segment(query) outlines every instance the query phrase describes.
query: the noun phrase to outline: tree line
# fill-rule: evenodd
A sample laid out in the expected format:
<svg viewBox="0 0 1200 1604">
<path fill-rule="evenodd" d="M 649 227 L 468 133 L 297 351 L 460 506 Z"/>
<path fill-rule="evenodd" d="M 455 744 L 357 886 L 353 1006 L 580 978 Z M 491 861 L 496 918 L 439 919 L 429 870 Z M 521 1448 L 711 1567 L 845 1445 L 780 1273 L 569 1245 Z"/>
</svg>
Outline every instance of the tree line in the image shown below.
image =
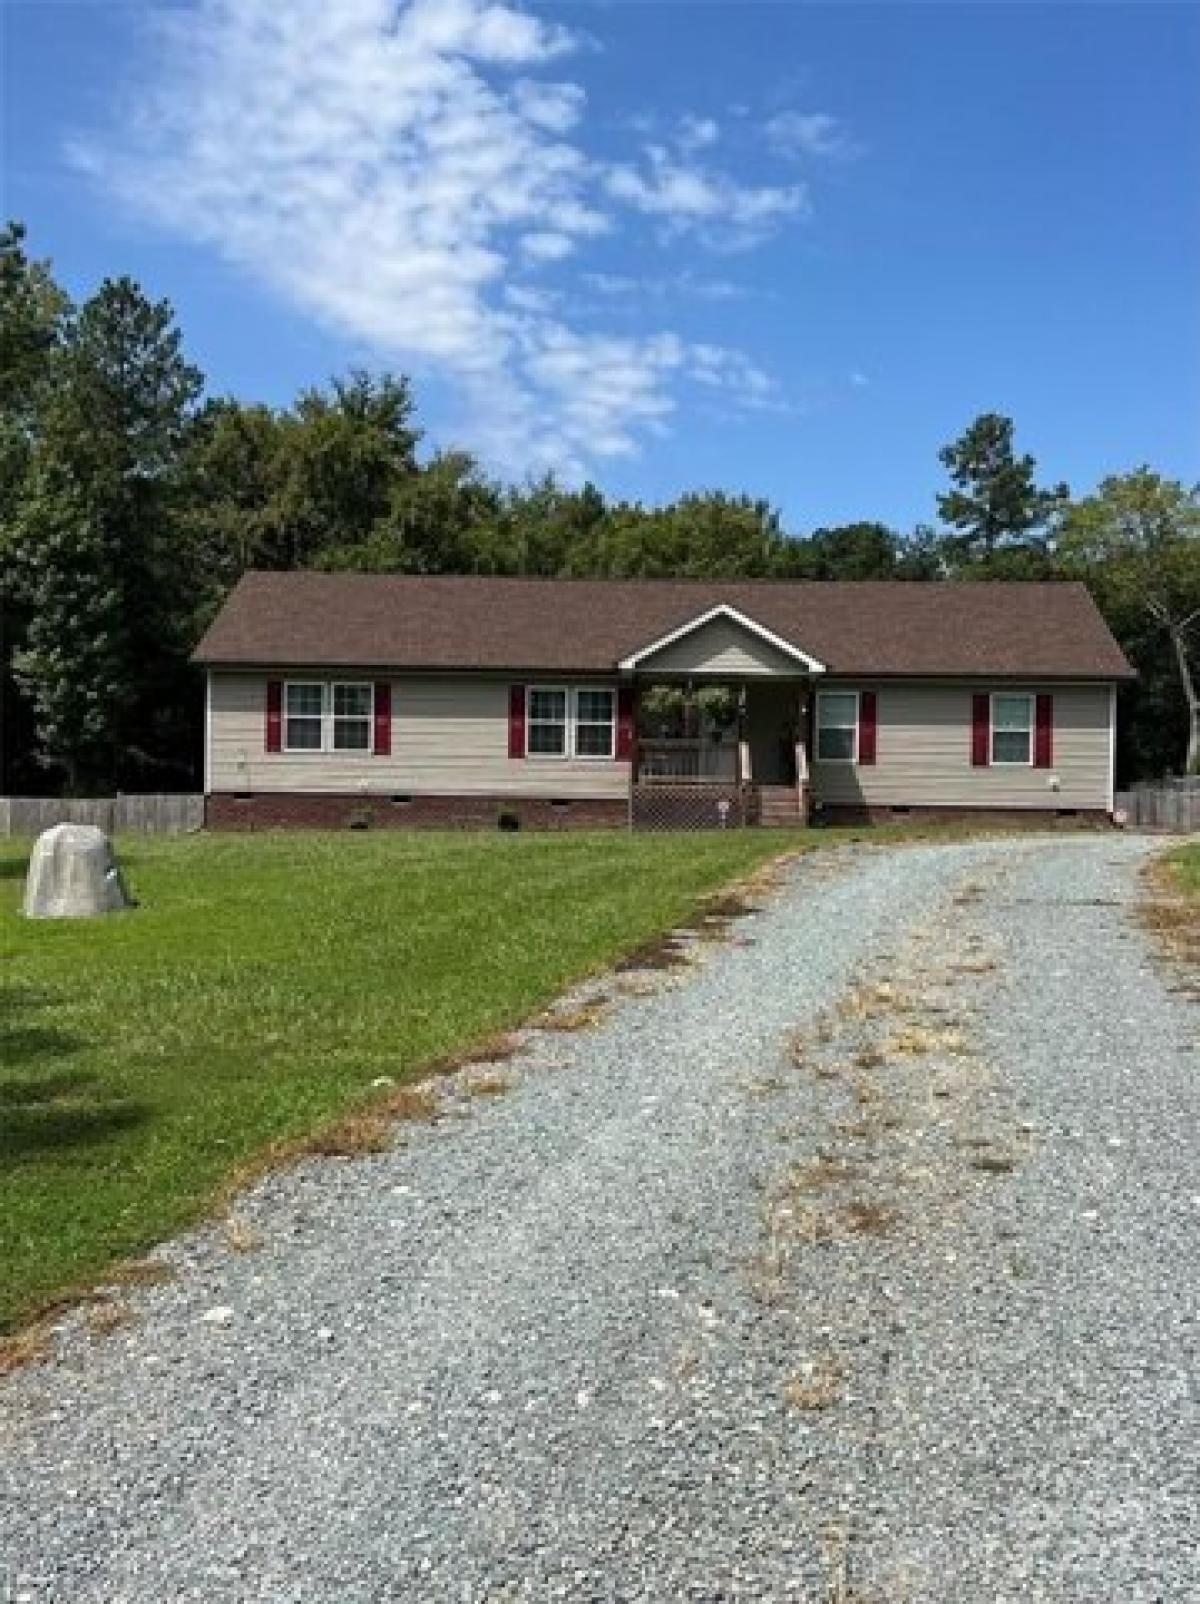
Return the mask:
<svg viewBox="0 0 1200 1604">
<path fill-rule="evenodd" d="M 174 313 L 128 278 L 107 279 L 78 306 L 26 248 L 24 227 L 12 223 L 0 233 L 0 599 L 2 609 L 0 790 L 18 792 L 197 788 L 201 771 L 202 686 L 188 659 L 195 642 L 239 576 L 250 568 L 557 576 L 1086 581 L 1140 677 L 1122 696 L 1120 774 L 1127 780 L 1200 765 L 1200 710 L 1194 678 L 1194 633 L 1200 622 L 1200 491 L 1140 466 L 1074 498 L 1066 484 L 1041 485 L 1034 458 L 1016 452 L 1012 419 L 985 413 L 939 454 L 947 482 L 936 498 L 937 523 L 900 532 L 873 518 L 798 534 L 766 500 L 708 489 L 659 507 L 608 498 L 592 484 L 572 489 L 550 477 L 517 485 L 497 482 L 462 450 L 422 451 L 412 386 L 404 376 L 353 371 L 279 408 L 206 395 L 203 375 L 187 358 Z"/>
</svg>

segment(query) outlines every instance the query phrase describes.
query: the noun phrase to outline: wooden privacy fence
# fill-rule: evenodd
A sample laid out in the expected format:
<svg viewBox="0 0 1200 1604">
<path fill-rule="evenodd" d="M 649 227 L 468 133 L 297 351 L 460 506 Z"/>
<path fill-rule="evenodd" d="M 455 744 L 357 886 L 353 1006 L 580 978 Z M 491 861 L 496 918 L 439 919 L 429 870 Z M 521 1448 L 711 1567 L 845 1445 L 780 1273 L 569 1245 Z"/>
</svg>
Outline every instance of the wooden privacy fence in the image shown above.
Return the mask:
<svg viewBox="0 0 1200 1604">
<path fill-rule="evenodd" d="M 1178 779 L 1169 779 L 1138 785 L 1129 791 L 1117 793 L 1115 800 L 1115 811 L 1124 813 L 1128 826 L 1178 831 L 1200 831 L 1200 776 Z"/>
<path fill-rule="evenodd" d="M 42 798 L 18 797 L 0 798 L 0 834 L 14 836 L 35 835 L 59 823 L 77 823 L 97 826 L 108 834 L 135 833 L 183 833 L 202 829 L 204 822 L 204 797 L 192 794 L 130 794 L 107 798 Z"/>
</svg>

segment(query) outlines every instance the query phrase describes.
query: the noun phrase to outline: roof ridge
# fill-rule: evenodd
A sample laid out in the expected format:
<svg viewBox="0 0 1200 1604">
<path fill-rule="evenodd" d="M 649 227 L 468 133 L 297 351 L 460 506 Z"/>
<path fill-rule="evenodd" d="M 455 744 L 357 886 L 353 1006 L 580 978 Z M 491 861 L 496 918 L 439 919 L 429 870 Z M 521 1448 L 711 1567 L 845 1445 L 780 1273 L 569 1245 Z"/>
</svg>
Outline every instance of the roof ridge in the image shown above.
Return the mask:
<svg viewBox="0 0 1200 1604">
<path fill-rule="evenodd" d="M 385 581 L 419 584 L 447 584 L 451 583 L 545 585 L 617 585 L 641 588 L 693 586 L 699 588 L 730 586 L 812 588 L 895 588 L 910 592 L 959 589 L 998 591 L 1021 589 L 1047 590 L 1088 589 L 1085 580 L 1051 577 L 1039 579 L 943 579 L 889 578 L 837 579 L 778 576 L 701 577 L 509 574 L 420 574 L 390 571 L 327 570 L 312 568 L 278 569 L 253 568 L 244 570 L 237 583 L 250 579 L 276 580 L 311 579 L 361 583 Z"/>
</svg>

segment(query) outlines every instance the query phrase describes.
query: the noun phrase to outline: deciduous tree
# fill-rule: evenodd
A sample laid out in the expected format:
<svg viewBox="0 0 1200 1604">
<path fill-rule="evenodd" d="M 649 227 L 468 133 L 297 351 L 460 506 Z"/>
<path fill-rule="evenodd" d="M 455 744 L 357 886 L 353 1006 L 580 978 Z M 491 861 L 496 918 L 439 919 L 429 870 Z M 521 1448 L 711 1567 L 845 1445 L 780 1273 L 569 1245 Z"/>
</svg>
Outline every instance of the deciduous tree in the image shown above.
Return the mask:
<svg viewBox="0 0 1200 1604">
<path fill-rule="evenodd" d="M 1072 506 L 1065 516 L 1059 545 L 1062 561 L 1090 579 L 1107 609 L 1120 616 L 1141 615 L 1169 641 L 1180 696 L 1186 712 L 1186 771 L 1200 770 L 1200 696 L 1196 684 L 1195 641 L 1200 629 L 1200 488 L 1164 478 L 1144 466 L 1132 472 L 1104 479 L 1095 493 Z"/>
</svg>

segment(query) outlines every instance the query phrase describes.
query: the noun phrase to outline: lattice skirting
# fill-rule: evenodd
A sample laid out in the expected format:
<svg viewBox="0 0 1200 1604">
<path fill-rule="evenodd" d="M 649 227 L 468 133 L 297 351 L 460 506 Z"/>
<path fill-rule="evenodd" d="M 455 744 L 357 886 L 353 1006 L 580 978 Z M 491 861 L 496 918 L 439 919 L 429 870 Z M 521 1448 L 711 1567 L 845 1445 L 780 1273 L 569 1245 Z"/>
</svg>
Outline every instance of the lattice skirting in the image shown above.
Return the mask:
<svg viewBox="0 0 1200 1604">
<path fill-rule="evenodd" d="M 640 782 L 632 786 L 631 817 L 633 828 L 647 830 L 697 830 L 741 827 L 759 822 L 759 801 L 757 788 L 750 784 L 710 782 L 687 784 L 675 784 L 668 782 Z"/>
</svg>

